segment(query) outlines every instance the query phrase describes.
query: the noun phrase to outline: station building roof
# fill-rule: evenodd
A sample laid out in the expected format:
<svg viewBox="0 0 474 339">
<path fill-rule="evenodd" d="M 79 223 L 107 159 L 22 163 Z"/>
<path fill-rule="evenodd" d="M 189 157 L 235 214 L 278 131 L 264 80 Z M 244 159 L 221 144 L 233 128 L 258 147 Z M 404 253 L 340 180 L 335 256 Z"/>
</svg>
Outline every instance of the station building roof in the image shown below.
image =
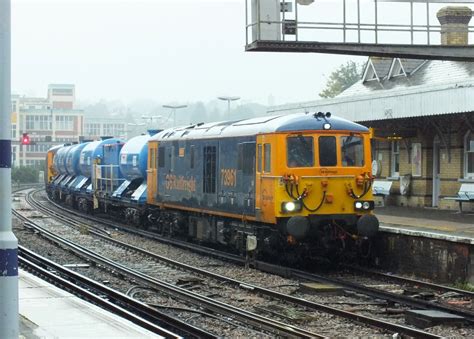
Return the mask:
<svg viewBox="0 0 474 339">
<path fill-rule="evenodd" d="M 311 112 L 316 111 L 329 111 L 344 118 L 358 122 L 437 115 L 455 113 L 474 112 L 474 63 L 446 61 L 429 61 L 406 59 L 369 58 L 362 79 L 333 99 L 329 99 L 289 104 L 271 107 L 268 111 L 272 113 L 289 113 L 303 110 Z"/>
</svg>

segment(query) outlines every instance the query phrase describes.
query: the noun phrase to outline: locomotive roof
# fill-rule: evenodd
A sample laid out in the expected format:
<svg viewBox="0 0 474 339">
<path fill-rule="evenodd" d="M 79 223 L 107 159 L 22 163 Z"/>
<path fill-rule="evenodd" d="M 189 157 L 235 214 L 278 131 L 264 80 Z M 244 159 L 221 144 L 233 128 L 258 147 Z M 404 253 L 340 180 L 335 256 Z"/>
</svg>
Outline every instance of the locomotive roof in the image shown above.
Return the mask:
<svg viewBox="0 0 474 339">
<path fill-rule="evenodd" d="M 331 131 L 342 130 L 347 130 L 357 132 L 367 132 L 368 128 L 354 122 L 334 116 L 327 118 L 317 118 L 311 113 L 298 113 L 296 114 L 259 117 L 245 120 L 216 122 L 197 125 L 184 126 L 167 129 L 153 136 L 150 140 L 171 140 L 221 138 L 243 136 L 251 136 L 264 133 L 281 132 L 292 132 L 316 130 L 323 130 L 323 125 L 328 121 L 331 125 Z"/>
</svg>

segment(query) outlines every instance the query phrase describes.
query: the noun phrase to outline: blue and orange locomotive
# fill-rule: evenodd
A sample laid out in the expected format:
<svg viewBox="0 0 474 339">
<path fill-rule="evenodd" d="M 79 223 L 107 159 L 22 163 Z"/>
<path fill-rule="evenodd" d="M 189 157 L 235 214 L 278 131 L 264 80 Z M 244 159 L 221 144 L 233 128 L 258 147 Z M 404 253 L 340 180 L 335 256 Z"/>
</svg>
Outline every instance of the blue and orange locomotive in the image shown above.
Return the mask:
<svg viewBox="0 0 474 339">
<path fill-rule="evenodd" d="M 199 124 L 169 129 L 133 138 L 127 142 L 112 138 L 99 141 L 52 148 L 47 155 L 47 191 L 51 198 L 88 213 L 105 212 L 140 227 L 150 228 L 157 232 L 230 247 L 239 251 L 245 251 L 248 238 L 256 241 L 259 252 L 271 255 L 279 253 L 313 253 L 318 254 L 362 244 L 377 235 L 379 222 L 372 212 L 374 205 L 371 187 L 373 180 L 371 173 L 371 138 L 369 130 L 364 126 L 324 113 L 319 112 L 255 118 L 246 120 Z"/>
</svg>

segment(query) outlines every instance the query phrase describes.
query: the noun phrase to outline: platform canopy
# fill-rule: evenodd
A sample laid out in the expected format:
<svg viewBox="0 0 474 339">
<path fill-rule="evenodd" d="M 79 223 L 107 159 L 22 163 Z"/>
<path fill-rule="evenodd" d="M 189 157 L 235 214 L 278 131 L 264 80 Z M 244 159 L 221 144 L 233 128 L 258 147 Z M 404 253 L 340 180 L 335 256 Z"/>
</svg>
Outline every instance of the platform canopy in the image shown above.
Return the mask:
<svg viewBox="0 0 474 339">
<path fill-rule="evenodd" d="M 246 51 L 324 53 L 389 57 L 467 61 L 474 61 L 474 20 L 471 20 L 474 7 L 474 0 L 461 0 L 246 0 Z"/>
</svg>

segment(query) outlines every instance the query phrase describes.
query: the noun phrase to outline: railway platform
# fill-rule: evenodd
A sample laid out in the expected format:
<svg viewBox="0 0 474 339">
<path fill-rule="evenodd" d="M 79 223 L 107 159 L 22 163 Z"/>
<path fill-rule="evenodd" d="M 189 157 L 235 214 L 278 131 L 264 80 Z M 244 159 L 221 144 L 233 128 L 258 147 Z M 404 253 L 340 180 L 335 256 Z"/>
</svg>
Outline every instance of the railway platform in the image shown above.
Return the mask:
<svg viewBox="0 0 474 339">
<path fill-rule="evenodd" d="M 395 233 L 439 239 L 450 241 L 474 244 L 474 214 L 470 213 L 463 213 L 447 210 L 442 210 L 426 208 L 419 208 L 392 206 L 377 208 L 375 212 L 381 223 L 381 228 L 384 232 Z"/>
<path fill-rule="evenodd" d="M 445 210 L 440 210 L 428 208 L 418 208 L 394 206 L 378 207 L 375 212 L 380 221 L 380 238 L 376 245 L 376 264 L 386 269 L 403 274 L 411 274 L 444 283 L 474 283 L 474 214 Z"/>
<path fill-rule="evenodd" d="M 53 338 L 159 338 L 159 336 L 83 300 L 40 279 L 23 270 L 20 269 L 19 280 L 20 338 L 28 339 Z"/>
</svg>

